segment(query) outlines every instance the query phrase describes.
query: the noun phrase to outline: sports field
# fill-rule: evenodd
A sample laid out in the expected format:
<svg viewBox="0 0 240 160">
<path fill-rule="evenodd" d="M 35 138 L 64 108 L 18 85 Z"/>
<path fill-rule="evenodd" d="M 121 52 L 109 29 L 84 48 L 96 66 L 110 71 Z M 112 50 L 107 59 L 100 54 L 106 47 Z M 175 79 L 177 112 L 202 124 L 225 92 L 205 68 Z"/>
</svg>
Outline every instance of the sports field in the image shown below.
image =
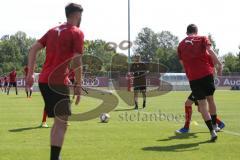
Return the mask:
<svg viewBox="0 0 240 160">
<path fill-rule="evenodd" d="M 210 136 L 195 106 L 194 108 L 191 129 L 191 133 L 177 136 L 173 132 L 183 126 L 183 102 L 190 92 L 173 92 L 157 97 L 147 99 L 147 108 L 138 112 L 133 110 L 120 100 L 118 107 L 110 113 L 111 117 L 109 123 L 100 123 L 98 119 L 81 122 L 72 122 L 67 132 L 61 156 L 63 160 L 178 160 L 239 160 L 240 154 L 240 113 L 239 109 L 240 105 L 240 92 L 228 91 L 217 91 L 215 96 L 218 107 L 218 113 L 226 124 L 225 131 L 218 134 L 219 138 L 216 143 L 208 143 Z M 45 160 L 49 159 L 49 136 L 50 128 L 39 128 L 41 120 L 43 107 L 43 102 L 39 93 L 34 93 L 31 99 L 26 99 L 23 91 L 17 97 L 12 91 L 9 96 L 0 93 L 0 160 Z M 102 101 L 91 98 L 83 97 L 80 105 L 72 108 L 74 113 L 81 112 L 95 108 Z M 48 124 L 51 126 L 53 120 L 48 120 Z M 155 114 L 158 117 L 150 117 Z"/>
</svg>

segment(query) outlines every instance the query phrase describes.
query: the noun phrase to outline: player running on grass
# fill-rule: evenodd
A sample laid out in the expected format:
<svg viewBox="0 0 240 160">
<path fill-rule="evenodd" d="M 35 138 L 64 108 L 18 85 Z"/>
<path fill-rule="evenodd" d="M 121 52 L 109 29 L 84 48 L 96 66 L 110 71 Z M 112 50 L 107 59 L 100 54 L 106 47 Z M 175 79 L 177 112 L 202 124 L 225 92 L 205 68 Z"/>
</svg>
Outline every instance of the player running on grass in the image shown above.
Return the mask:
<svg viewBox="0 0 240 160">
<path fill-rule="evenodd" d="M 28 88 L 30 87 L 25 86 L 25 90 L 27 97 L 27 98 L 31 98 L 33 89 L 32 87 Z M 25 81 L 26 83 L 26 79 L 28 72 L 28 67 L 26 66 L 25 65 L 24 70 Z"/>
<path fill-rule="evenodd" d="M 185 71 L 190 83 L 190 87 L 194 96 L 198 102 L 200 111 L 204 120 L 206 124 L 209 129 L 211 136 L 211 141 L 215 141 L 217 138 L 217 134 L 215 130 L 217 128 L 216 121 L 217 113 L 215 104 L 209 106 L 208 110 L 208 101 L 214 102 L 213 97 L 215 90 L 214 79 L 213 75 L 215 71 L 209 62 L 209 54 L 210 54 L 214 62 L 217 62 L 217 69 L 218 75 L 222 75 L 222 65 L 216 56 L 211 46 L 211 42 L 209 41 L 207 37 L 202 36 L 198 36 L 198 29 L 196 25 L 190 24 L 187 28 L 187 37 L 181 41 L 178 47 L 178 55 L 181 63 L 184 67 Z"/>
<path fill-rule="evenodd" d="M 176 130 L 176 133 L 188 133 L 189 131 L 190 125 L 192 114 L 192 105 L 194 102 L 197 107 L 198 105 L 198 111 L 200 111 L 197 100 L 195 98 L 193 94 L 191 93 L 185 103 L 185 123 L 184 127 L 180 128 L 182 129 Z M 224 122 L 221 121 L 219 117 L 218 118 L 217 116 L 216 121 L 218 128 L 216 128 L 216 131 L 219 131 L 225 127 L 225 126 Z M 216 63 L 216 62 L 214 63 L 210 55 L 208 57 L 210 65 L 214 68 L 214 67 Z M 209 101 L 211 100 L 207 99 L 208 101 L 208 105 L 215 105 L 215 102 L 213 101 Z"/>
<path fill-rule="evenodd" d="M 0 86 L 2 93 L 4 91 L 3 88 L 3 80 L 1 76 L 0 79 Z"/>
<path fill-rule="evenodd" d="M 9 95 L 9 92 L 11 87 L 15 87 L 16 96 L 17 94 L 18 96 L 17 82 L 16 78 L 17 76 L 16 70 L 15 67 L 11 73 L 10 71 L 9 78 L 9 83 L 7 91 L 7 95 Z"/>
<path fill-rule="evenodd" d="M 73 69 L 70 69 L 69 72 L 68 79 L 70 80 L 71 84 L 74 84 L 75 80 L 75 73 Z"/>
<path fill-rule="evenodd" d="M 36 62 L 37 52 L 46 47 L 46 59 L 42 71 L 39 76 L 39 87 L 45 103 L 45 107 L 48 117 L 54 118 L 54 122 L 53 126 L 51 130 L 51 143 L 50 160 L 59 160 L 59 157 L 63 143 L 65 134 L 67 129 L 67 122 L 68 118 L 71 114 L 70 103 L 70 92 L 69 87 L 64 84 L 65 73 L 68 66 L 71 61 L 73 62 L 73 68 L 76 69 L 75 75 L 76 79 L 74 86 L 74 95 L 77 95 L 75 104 L 79 104 L 81 91 L 82 58 L 84 43 L 84 37 L 83 32 L 79 29 L 83 10 L 82 6 L 77 4 L 71 3 L 65 7 L 67 22 L 59 26 L 55 27 L 51 29 L 39 40 L 33 45 L 30 51 L 28 61 L 28 67 L 29 69 L 27 77 L 27 84 L 30 88 L 32 86 L 34 81 L 33 74 L 33 69 Z"/>
<path fill-rule="evenodd" d="M 9 82 L 8 77 L 6 76 L 4 76 L 3 81 L 4 85 L 3 83 L 4 91 L 5 94 L 7 91 L 8 86 Z"/>
</svg>

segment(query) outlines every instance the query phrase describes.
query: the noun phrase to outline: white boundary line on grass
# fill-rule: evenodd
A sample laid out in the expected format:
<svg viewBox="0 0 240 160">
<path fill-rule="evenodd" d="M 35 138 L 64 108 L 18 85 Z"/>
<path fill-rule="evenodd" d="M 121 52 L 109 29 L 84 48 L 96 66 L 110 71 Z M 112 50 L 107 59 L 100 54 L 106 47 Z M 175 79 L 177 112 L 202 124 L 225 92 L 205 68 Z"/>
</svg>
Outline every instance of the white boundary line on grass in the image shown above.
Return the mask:
<svg viewBox="0 0 240 160">
<path fill-rule="evenodd" d="M 236 136 L 240 136 L 240 133 L 226 130 L 225 129 L 220 131 L 221 132 L 232 135 Z M 201 125 L 197 125 L 203 128 L 206 126 L 199 124 Z"/>
<path fill-rule="evenodd" d="M 225 130 L 221 130 L 221 132 L 232 135 L 236 136 L 240 136 L 240 133 L 227 130 L 223 129 Z M 139 110 L 137 110 L 137 112 L 146 113 L 146 114 L 150 114 L 153 112 L 149 112 L 143 111 L 143 109 Z M 199 124 L 195 126 L 200 126 L 201 128 L 205 128 L 205 125 L 204 125 Z M 117 107 L 121 109 L 127 109 L 122 107 L 121 107 Z"/>
</svg>

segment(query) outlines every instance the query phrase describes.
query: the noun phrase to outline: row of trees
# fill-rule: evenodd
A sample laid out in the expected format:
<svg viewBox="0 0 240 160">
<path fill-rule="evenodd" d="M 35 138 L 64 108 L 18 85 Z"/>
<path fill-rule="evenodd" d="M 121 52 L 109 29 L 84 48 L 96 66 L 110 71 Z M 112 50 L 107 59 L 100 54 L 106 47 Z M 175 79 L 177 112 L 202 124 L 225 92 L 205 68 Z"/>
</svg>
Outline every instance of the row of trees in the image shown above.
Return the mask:
<svg viewBox="0 0 240 160">
<path fill-rule="evenodd" d="M 177 55 L 177 48 L 179 41 L 178 37 L 174 35 L 168 31 L 163 31 L 156 34 L 151 28 L 143 28 L 138 34 L 133 44 L 133 52 L 141 54 L 143 61 L 153 63 L 160 63 L 168 68 L 168 72 L 182 72 L 182 68 L 179 62 Z M 27 55 L 31 46 L 37 39 L 29 37 L 23 32 L 20 31 L 15 34 L 10 36 L 7 35 L 2 37 L 0 41 L 0 75 L 7 74 L 15 67 L 19 75 L 23 74 L 23 68 L 27 63 Z M 84 57 L 84 64 L 90 64 L 88 69 L 93 72 L 97 69 L 99 71 L 109 71 L 111 66 L 112 57 L 118 54 L 115 47 L 103 40 L 96 40 L 92 41 L 86 40 L 84 44 L 85 52 L 86 57 Z M 232 53 L 228 53 L 221 57 L 222 61 L 224 61 L 224 72 L 228 73 L 233 72 L 240 72 L 240 52 L 236 54 Z M 37 59 L 36 72 L 40 72 L 40 71 L 45 60 L 45 52 L 44 49 Z M 208 36 L 211 42 L 216 53 L 219 54 L 219 49 L 216 47 L 216 43 L 210 34 Z M 122 59 L 120 58 L 115 59 L 118 61 L 121 60 L 125 61 L 126 57 Z M 90 56 L 97 57 L 92 59 Z"/>
<path fill-rule="evenodd" d="M 167 67 L 168 67 L 168 72 L 182 72 L 182 68 L 179 62 L 177 55 L 177 48 L 179 41 L 178 37 L 170 33 L 172 32 L 167 31 L 163 31 L 159 33 L 155 33 L 154 31 L 149 28 L 143 28 L 141 32 L 138 35 L 135 42 L 135 49 L 134 47 L 135 52 L 140 53 L 145 61 L 150 61 L 159 62 L 163 64 Z M 224 64 L 224 68 L 223 72 L 227 74 L 235 72 L 240 72 L 240 45 L 239 48 L 239 53 L 231 53 L 224 54 L 221 58 L 219 54 L 219 50 L 217 47 L 216 43 L 211 34 L 209 34 L 208 37 L 212 44 L 213 49 L 215 52 L 217 54 Z"/>
<path fill-rule="evenodd" d="M 15 34 L 10 36 L 8 35 L 3 36 L 0 41 L 0 75 L 6 74 L 8 73 L 15 68 L 20 75 L 23 74 L 23 67 L 28 64 L 27 63 L 27 57 L 29 50 L 32 45 L 36 40 L 37 39 L 27 37 L 26 33 L 20 31 Z M 39 54 L 37 61 L 36 71 L 40 71 L 43 63 L 44 63 L 45 59 L 45 55 L 43 54 Z"/>
</svg>

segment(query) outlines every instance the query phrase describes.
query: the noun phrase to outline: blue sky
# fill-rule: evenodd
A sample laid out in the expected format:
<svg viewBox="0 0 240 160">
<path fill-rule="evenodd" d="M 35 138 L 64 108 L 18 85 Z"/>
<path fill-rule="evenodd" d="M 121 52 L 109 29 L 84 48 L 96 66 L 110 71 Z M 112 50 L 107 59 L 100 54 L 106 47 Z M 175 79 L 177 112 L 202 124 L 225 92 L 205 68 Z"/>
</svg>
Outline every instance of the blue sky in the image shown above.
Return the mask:
<svg viewBox="0 0 240 160">
<path fill-rule="evenodd" d="M 237 0 L 198 0 L 200 1 L 186 0 L 131 0 L 131 38 L 133 41 L 136 37 L 138 32 L 144 27 L 151 27 L 155 32 L 159 32 L 163 30 L 168 30 L 181 39 L 185 37 L 186 26 L 191 23 L 196 23 L 199 27 L 199 34 L 203 35 L 212 34 L 222 55 L 231 52 L 235 53 L 239 51 L 238 47 L 240 44 L 240 23 L 239 18 L 240 12 L 239 8 L 240 4 Z M 70 2 L 75 2 L 80 3 L 84 7 L 83 20 L 80 28 L 84 31 L 86 39 L 103 39 L 107 41 L 120 42 L 127 39 L 127 0 L 81 0 L 77 1 L 61 0 L 43 0 L 39 1 L 29 0 L 7 0 L 5 1 L 1 1 L 0 12 L 0 27 L 1 25 L 0 36 L 7 34 L 12 34 L 20 30 L 26 32 L 29 36 L 39 38 L 50 28 L 60 23 L 58 22 L 65 22 L 64 6 Z"/>
</svg>

